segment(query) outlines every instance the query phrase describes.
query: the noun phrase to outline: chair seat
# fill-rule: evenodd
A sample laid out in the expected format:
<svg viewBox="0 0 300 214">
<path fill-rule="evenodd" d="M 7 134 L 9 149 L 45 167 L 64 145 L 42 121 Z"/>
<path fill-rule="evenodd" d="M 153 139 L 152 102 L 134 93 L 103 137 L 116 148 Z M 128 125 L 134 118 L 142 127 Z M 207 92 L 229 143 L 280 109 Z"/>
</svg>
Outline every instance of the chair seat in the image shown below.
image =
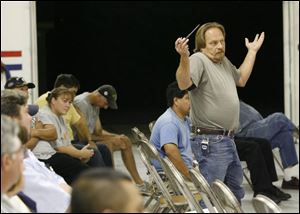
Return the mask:
<svg viewBox="0 0 300 214">
<path fill-rule="evenodd" d="M 172 200 L 175 205 L 183 205 L 187 204 L 187 202 L 184 196 L 182 195 L 172 195 L 171 198 L 172 196 Z M 160 204 L 160 205 L 164 205 L 167 204 L 167 203 L 164 197 L 162 195 L 159 200 Z M 196 194 L 193 194 L 196 200 L 199 201 L 202 199 L 199 193 L 194 193 Z"/>
</svg>

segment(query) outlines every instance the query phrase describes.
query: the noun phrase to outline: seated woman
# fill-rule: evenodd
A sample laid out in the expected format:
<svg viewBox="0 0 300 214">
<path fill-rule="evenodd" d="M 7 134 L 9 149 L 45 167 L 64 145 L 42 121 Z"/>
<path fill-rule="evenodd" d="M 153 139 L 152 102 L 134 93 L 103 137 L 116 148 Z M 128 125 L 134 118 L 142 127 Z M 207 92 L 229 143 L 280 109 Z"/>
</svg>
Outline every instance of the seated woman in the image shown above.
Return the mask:
<svg viewBox="0 0 300 214">
<path fill-rule="evenodd" d="M 56 127 L 57 137 L 56 141 L 46 141 L 40 140 L 33 151 L 37 158 L 44 162 L 53 168 L 57 174 L 61 175 L 69 185 L 73 182 L 81 172 L 91 167 L 106 167 L 100 152 L 98 150 L 88 149 L 89 145 L 84 146 L 83 148 L 79 150 L 72 145 L 69 136 L 67 127 L 63 115 L 65 115 L 69 109 L 74 97 L 74 92 L 65 88 L 60 87 L 54 89 L 50 94 L 49 92 L 47 99 L 48 105 L 41 109 L 38 115 L 39 118 L 43 124 L 52 124 Z"/>
</svg>

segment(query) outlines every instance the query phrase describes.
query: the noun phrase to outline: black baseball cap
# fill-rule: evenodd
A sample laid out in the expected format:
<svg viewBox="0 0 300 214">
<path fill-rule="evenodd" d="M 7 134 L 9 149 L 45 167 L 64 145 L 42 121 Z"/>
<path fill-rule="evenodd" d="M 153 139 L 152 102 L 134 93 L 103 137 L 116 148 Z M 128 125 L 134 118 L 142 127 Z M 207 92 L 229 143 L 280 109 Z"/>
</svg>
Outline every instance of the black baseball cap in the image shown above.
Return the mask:
<svg viewBox="0 0 300 214">
<path fill-rule="evenodd" d="M 4 88 L 7 89 L 12 89 L 21 87 L 26 86 L 30 89 L 33 88 L 35 88 L 35 84 L 31 83 L 27 83 L 23 78 L 24 77 L 13 77 L 9 78 L 5 84 Z"/>
<path fill-rule="evenodd" d="M 116 102 L 117 98 L 117 94 L 115 88 L 113 86 L 109 85 L 103 85 L 101 86 L 97 89 L 99 93 L 105 97 L 106 97 L 107 100 L 110 108 L 113 109 L 118 109 L 117 103 Z"/>
</svg>

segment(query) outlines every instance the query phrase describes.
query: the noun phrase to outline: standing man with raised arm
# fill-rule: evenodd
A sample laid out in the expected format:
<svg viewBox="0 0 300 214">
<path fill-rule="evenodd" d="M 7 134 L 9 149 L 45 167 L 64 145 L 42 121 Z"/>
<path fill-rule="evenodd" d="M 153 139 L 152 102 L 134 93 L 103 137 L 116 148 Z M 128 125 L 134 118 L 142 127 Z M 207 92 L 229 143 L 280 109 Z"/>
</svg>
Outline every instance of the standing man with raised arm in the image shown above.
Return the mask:
<svg viewBox="0 0 300 214">
<path fill-rule="evenodd" d="M 190 116 L 193 125 L 192 130 L 196 136 L 191 140 L 193 152 L 199 164 L 200 170 L 210 184 L 217 178 L 225 182 L 240 202 L 244 195 L 244 191 L 241 186 L 243 177 L 242 170 L 233 139 L 234 133 L 238 128 L 239 122 L 239 101 L 236 86 L 244 87 L 251 74 L 257 53 L 261 46 L 264 40 L 264 32 L 259 35 L 257 34 L 253 42 L 249 42 L 246 37 L 245 44 L 248 49 L 248 53 L 239 69 L 232 65 L 225 55 L 225 29 L 221 24 L 214 22 L 209 22 L 201 26 L 196 33 L 195 44 L 195 53 L 189 57 L 190 53 L 187 44 L 189 40 L 184 38 L 178 38 L 175 43 L 175 49 L 180 55 L 180 63 L 176 73 L 178 84 L 181 90 L 189 89 L 191 104 Z"/>
</svg>

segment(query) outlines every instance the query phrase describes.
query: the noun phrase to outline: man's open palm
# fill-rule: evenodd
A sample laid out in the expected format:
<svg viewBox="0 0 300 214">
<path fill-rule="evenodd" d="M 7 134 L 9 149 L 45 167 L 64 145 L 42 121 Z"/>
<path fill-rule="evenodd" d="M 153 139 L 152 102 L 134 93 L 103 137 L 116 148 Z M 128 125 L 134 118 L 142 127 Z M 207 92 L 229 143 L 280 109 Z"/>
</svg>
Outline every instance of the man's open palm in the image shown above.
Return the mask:
<svg viewBox="0 0 300 214">
<path fill-rule="evenodd" d="M 259 34 L 256 34 L 255 38 L 253 42 L 249 42 L 248 38 L 245 38 L 245 44 L 249 51 L 250 50 L 257 52 L 260 48 L 264 40 L 265 35 L 263 31 L 260 35 L 259 37 Z"/>
</svg>

